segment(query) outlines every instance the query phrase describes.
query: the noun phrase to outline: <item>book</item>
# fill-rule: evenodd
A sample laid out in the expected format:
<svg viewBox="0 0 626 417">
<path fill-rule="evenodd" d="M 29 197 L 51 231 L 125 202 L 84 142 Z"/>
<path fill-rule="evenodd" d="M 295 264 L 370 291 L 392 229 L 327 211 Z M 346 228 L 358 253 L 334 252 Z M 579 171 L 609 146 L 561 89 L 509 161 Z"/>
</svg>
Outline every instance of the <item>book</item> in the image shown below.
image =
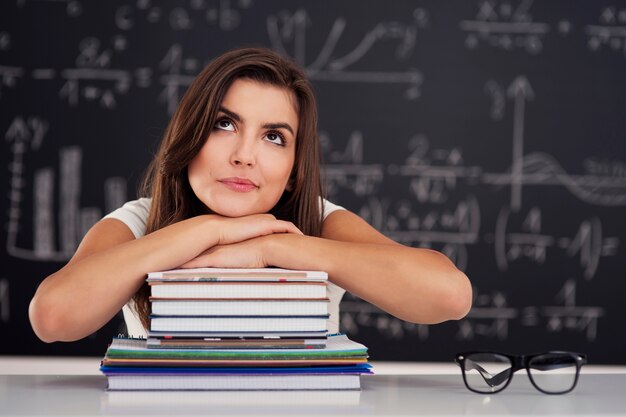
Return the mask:
<svg viewBox="0 0 626 417">
<path fill-rule="evenodd" d="M 214 415 L 249 415 L 260 407 L 271 407 L 274 415 L 284 415 L 299 407 L 320 407 L 321 403 L 325 409 L 332 407 L 334 415 L 364 415 L 364 408 L 359 408 L 360 400 L 360 390 L 310 390 L 290 391 L 288 395 L 278 390 L 270 391 L 247 391 L 243 400 L 240 392 L 235 390 L 229 391 L 206 391 L 199 395 L 197 391 L 154 390 L 144 391 L 139 395 L 135 390 L 109 390 L 102 401 L 100 409 L 101 415 L 124 415 L 145 414 L 150 410 L 157 410 L 160 415 L 174 415 L 208 414 L 207 409 Z"/>
<path fill-rule="evenodd" d="M 159 281 L 264 281 L 277 281 L 281 282 L 298 281 L 327 281 L 328 277 L 327 273 L 322 271 L 289 270 L 277 268 L 191 268 L 189 269 L 178 269 L 174 270 L 150 272 L 147 279 L 148 282 Z"/>
<path fill-rule="evenodd" d="M 165 349 L 317 349 L 326 347 L 326 338 L 309 339 L 295 338 L 190 338 L 184 338 L 176 337 L 164 338 L 148 337 L 146 344 L 148 348 Z"/>
<path fill-rule="evenodd" d="M 147 375 L 137 374 L 113 374 L 108 376 L 108 390 L 256 390 L 360 390 L 360 374 L 317 374 L 267 375 L 252 374 L 234 375 L 230 374 L 224 375 L 191 375 L 185 374 L 177 375 L 151 374 Z"/>
<path fill-rule="evenodd" d="M 101 370 L 106 373 L 117 372 L 154 372 L 159 370 L 171 372 L 167 369 L 176 368 L 180 372 L 217 372 L 228 372 L 240 373 L 249 368 L 257 372 L 268 372 L 267 369 L 258 369 L 249 367 L 285 367 L 316 366 L 316 370 L 320 372 L 324 369 L 320 366 L 334 366 L 328 369 L 340 370 L 337 366 L 348 367 L 347 370 L 367 371 L 370 367 L 367 363 L 367 348 L 361 344 L 350 340 L 344 335 L 335 335 L 328 338 L 325 347 L 307 350 L 299 349 L 160 349 L 148 348 L 146 340 L 142 339 L 114 338 L 104 357 Z M 283 368 L 286 373 L 289 368 Z"/>
<path fill-rule="evenodd" d="M 226 369 L 230 372 L 237 368 L 247 368 L 252 367 L 256 368 L 275 367 L 279 366 L 290 367 L 304 367 L 309 366 L 313 367 L 326 366 L 347 366 L 367 364 L 367 358 L 327 358 L 305 359 L 221 359 L 217 358 L 207 359 L 157 359 L 147 358 L 143 359 L 125 358 L 108 358 L 103 360 L 102 364 L 105 366 L 110 366 L 134 368 L 149 367 L 162 369 L 169 368 L 175 368 L 186 371 L 193 368 L 206 369 L 213 367 L 217 367 Z"/>
<path fill-rule="evenodd" d="M 284 299 L 276 300 L 267 299 L 263 300 L 227 300 L 161 299 L 151 298 L 151 311 L 153 315 L 174 316 L 223 316 L 280 315 L 293 316 L 328 315 L 329 299 L 313 300 L 288 300 Z"/>
<path fill-rule="evenodd" d="M 175 332 L 169 331 L 154 331 L 148 330 L 148 338 L 170 339 L 179 338 L 206 338 L 213 339 L 217 338 L 224 339 L 273 339 L 277 340 L 289 338 L 326 339 L 326 330 L 317 331 L 313 332 L 309 331 L 277 332 L 278 331 L 255 332 L 238 332 L 226 331 L 218 332 L 214 331 L 192 332 L 179 331 Z"/>
<path fill-rule="evenodd" d="M 299 359 L 338 358 L 344 359 L 351 358 L 367 358 L 367 348 L 363 345 L 350 340 L 344 335 L 338 335 L 329 337 L 325 346 L 319 349 L 273 349 L 269 348 L 243 349 L 222 348 L 218 349 L 188 349 L 178 350 L 170 349 L 148 348 L 146 340 L 142 339 L 114 338 L 106 353 L 106 359 L 120 358 L 131 359 L 239 359 Z"/>
<path fill-rule="evenodd" d="M 183 332 L 280 332 L 303 331 L 327 331 L 328 314 L 321 316 L 198 316 L 150 316 L 150 331 Z"/>
<path fill-rule="evenodd" d="M 327 284 L 323 282 L 250 282 L 243 283 L 239 282 L 154 282 L 149 282 L 152 298 L 193 299 L 314 299 L 323 300 L 327 299 Z"/>
</svg>

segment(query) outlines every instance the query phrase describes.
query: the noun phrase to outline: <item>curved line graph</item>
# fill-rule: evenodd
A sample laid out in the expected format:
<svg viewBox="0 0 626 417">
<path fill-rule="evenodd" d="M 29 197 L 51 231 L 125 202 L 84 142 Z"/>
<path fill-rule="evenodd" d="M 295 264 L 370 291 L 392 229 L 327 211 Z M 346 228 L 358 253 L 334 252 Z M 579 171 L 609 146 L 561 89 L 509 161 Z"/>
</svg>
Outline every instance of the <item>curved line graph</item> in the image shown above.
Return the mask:
<svg viewBox="0 0 626 417">
<path fill-rule="evenodd" d="M 508 173 L 500 174 L 483 174 L 483 182 L 493 184 L 509 184 L 516 183 L 524 185 L 562 185 L 571 193 L 581 200 L 591 204 L 607 206 L 619 206 L 626 205 L 626 178 L 592 175 L 570 175 L 565 170 L 551 155 L 541 152 L 524 155 L 521 162 L 521 178 L 515 179 L 512 168 L 516 165 L 515 161 Z"/>
</svg>

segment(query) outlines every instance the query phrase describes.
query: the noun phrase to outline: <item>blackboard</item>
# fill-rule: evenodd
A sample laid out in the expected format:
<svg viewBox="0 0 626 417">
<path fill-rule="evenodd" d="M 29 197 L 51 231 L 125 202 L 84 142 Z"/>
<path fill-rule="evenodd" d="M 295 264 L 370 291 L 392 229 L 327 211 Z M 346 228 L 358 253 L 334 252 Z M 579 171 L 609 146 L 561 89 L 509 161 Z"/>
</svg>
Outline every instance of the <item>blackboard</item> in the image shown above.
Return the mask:
<svg viewBox="0 0 626 417">
<path fill-rule="evenodd" d="M 266 45 L 295 58 L 305 67 L 314 84 L 320 107 L 320 135 L 326 167 L 325 178 L 330 200 L 357 213 L 392 238 L 411 246 L 430 247 L 443 251 L 471 278 L 474 288 L 474 307 L 465 320 L 429 326 L 404 323 L 347 294 L 342 303 L 341 328 L 369 347 L 372 360 L 450 360 L 455 351 L 489 349 L 523 353 L 555 348 L 588 352 L 591 363 L 626 363 L 626 330 L 623 307 L 626 279 L 626 2 L 502 0 L 369 2 L 353 1 L 331 2 L 227 0 L 153 1 L 13 0 L 0 4 L 0 202 L 1 229 L 0 324 L 2 354 L 102 355 L 111 336 L 124 330 L 119 317 L 83 342 L 46 344 L 37 341 L 29 325 L 26 307 L 39 282 L 69 259 L 85 231 L 102 216 L 136 195 L 136 186 L 176 104 L 191 80 L 210 59 L 236 46 Z"/>
</svg>

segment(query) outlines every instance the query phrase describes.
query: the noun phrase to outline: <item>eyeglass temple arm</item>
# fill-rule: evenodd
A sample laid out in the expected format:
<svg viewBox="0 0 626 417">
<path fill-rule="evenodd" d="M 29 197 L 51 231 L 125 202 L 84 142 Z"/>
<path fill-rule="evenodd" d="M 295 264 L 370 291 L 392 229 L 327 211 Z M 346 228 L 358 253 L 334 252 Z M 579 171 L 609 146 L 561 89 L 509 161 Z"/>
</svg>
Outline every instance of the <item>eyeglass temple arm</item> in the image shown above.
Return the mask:
<svg viewBox="0 0 626 417">
<path fill-rule="evenodd" d="M 465 359 L 465 370 L 477 370 L 486 383 L 491 387 L 499 385 L 505 381 L 509 378 L 511 372 L 510 368 L 503 371 L 495 375 L 491 375 L 488 371 L 478 364 L 470 359 Z"/>
</svg>

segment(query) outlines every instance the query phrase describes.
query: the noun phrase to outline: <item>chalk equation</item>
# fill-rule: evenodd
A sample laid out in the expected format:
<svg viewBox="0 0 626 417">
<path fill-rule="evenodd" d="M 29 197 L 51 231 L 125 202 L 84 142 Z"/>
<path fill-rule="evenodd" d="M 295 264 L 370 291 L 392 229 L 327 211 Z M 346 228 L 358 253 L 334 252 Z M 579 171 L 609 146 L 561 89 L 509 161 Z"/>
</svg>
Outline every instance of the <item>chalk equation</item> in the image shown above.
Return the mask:
<svg viewBox="0 0 626 417">
<path fill-rule="evenodd" d="M 566 36 L 573 29 L 570 20 L 563 19 L 553 25 L 534 19 L 532 12 L 533 0 L 511 1 L 483 0 L 478 3 L 477 11 L 474 19 L 461 20 L 459 27 L 466 34 L 465 45 L 469 50 L 474 50 L 484 46 L 505 51 L 523 50 L 532 56 L 543 52 L 546 37 L 552 30 Z"/>
<path fill-rule="evenodd" d="M 560 291 L 552 297 L 555 304 L 539 306 L 518 306 L 510 305 L 504 292 L 500 291 L 493 291 L 489 293 L 482 293 L 475 287 L 473 307 L 465 318 L 455 324 L 456 328 L 456 341 L 469 341 L 479 338 L 506 340 L 512 330 L 518 333 L 531 328 L 541 328 L 550 334 L 566 332 L 579 335 L 591 343 L 597 339 L 599 321 L 606 313 L 605 308 L 598 306 L 581 306 L 576 303 L 576 281 L 568 278 Z M 389 315 L 383 311 L 360 300 L 354 296 L 348 294 L 341 304 L 341 327 L 353 335 L 372 328 L 389 339 L 403 339 L 409 337 L 415 337 L 420 340 L 426 340 L 437 332 L 437 327 L 408 323 Z"/>
<path fill-rule="evenodd" d="M 588 25 L 584 28 L 588 39 L 588 48 L 592 51 L 598 51 L 606 49 L 620 53 L 626 57 L 626 7 L 622 8 L 612 6 L 602 8 L 599 15 L 597 23 Z"/>
<path fill-rule="evenodd" d="M 136 26 L 145 23 L 153 25 L 165 22 L 172 31 L 186 31 L 202 25 L 214 26 L 224 31 L 231 31 L 236 29 L 241 25 L 242 13 L 251 8 L 254 2 L 250 0 L 192 0 L 183 5 L 172 2 L 163 4 L 165 6 L 156 5 L 150 0 L 140 0 L 135 2 L 130 2 L 117 8 L 114 15 L 115 24 L 120 30 L 127 31 L 133 30 Z"/>
<path fill-rule="evenodd" d="M 538 207 L 534 207 L 519 217 L 519 223 L 512 227 L 511 213 L 509 209 L 503 208 L 498 215 L 495 228 L 495 236 L 489 235 L 487 241 L 494 244 L 496 262 L 500 270 L 508 270 L 511 263 L 521 259 L 529 260 L 534 263 L 540 265 L 546 262 L 548 251 L 552 248 L 561 250 L 569 258 L 575 258 L 582 269 L 584 278 L 593 279 L 601 259 L 605 257 L 613 257 L 617 255 L 621 239 L 617 236 L 604 236 L 602 228 L 602 222 L 598 217 L 582 220 L 576 230 L 570 236 L 558 236 L 542 233 L 542 210 Z"/>
</svg>

